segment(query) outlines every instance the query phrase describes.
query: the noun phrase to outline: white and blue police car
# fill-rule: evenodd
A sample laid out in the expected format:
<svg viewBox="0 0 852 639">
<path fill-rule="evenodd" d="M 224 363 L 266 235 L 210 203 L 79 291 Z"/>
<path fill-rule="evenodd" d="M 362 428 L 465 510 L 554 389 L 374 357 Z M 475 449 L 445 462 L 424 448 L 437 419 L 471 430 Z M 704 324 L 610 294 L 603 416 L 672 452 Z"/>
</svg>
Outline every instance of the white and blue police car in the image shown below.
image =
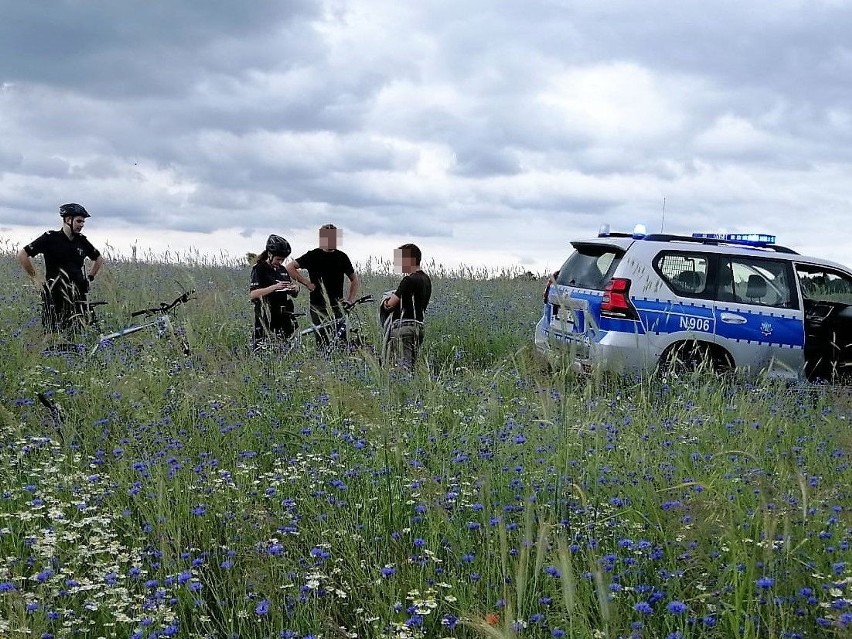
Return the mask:
<svg viewBox="0 0 852 639">
<path fill-rule="evenodd" d="M 794 380 L 833 380 L 852 375 L 852 271 L 837 263 L 801 255 L 775 243 L 775 236 L 763 234 L 695 234 L 687 236 L 635 233 L 611 233 L 605 225 L 595 239 L 571 242 L 575 250 L 549 282 L 545 294 L 543 314 L 535 329 L 535 344 L 551 361 L 565 360 L 578 371 L 601 370 L 651 372 L 662 366 L 697 366 L 700 361 L 713 367 Z"/>
</svg>

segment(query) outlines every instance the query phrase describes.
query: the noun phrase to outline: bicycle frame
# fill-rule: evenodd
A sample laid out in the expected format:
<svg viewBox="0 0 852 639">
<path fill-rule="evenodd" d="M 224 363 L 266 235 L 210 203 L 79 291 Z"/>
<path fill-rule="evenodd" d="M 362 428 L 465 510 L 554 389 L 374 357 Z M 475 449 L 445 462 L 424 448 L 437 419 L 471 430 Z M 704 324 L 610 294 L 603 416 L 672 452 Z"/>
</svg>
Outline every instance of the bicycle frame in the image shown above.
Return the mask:
<svg viewBox="0 0 852 639">
<path fill-rule="evenodd" d="M 94 355 L 105 343 L 150 329 L 155 328 L 158 337 L 162 337 L 168 334 L 175 335 L 175 330 L 169 314 L 178 306 L 192 299 L 194 289 L 181 295 L 169 304 L 162 303 L 157 307 L 139 310 L 131 313 L 131 317 L 145 316 L 153 318 L 148 321 L 126 327 L 114 332 L 100 336 L 97 343 L 89 354 Z M 189 355 L 189 346 L 185 342 L 181 345 L 185 355 Z"/>
<path fill-rule="evenodd" d="M 342 316 L 338 317 L 331 317 L 327 320 L 298 331 L 282 344 L 282 354 L 286 355 L 300 348 L 303 338 L 312 335 L 326 335 L 326 343 L 320 347 L 323 358 L 328 359 L 345 344 L 346 346 L 360 345 L 360 336 L 358 332 L 361 327 L 360 318 L 352 312 L 355 307 L 361 304 L 374 301 L 373 295 L 366 295 L 352 302 L 352 304 L 344 304 Z"/>
</svg>

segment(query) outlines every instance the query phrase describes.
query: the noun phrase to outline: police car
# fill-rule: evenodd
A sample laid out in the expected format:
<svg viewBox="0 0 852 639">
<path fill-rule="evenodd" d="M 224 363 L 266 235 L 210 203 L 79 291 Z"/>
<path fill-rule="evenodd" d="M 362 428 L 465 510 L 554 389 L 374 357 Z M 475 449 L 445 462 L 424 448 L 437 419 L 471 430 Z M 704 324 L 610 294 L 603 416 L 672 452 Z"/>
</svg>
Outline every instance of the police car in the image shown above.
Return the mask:
<svg viewBox="0 0 852 639">
<path fill-rule="evenodd" d="M 793 380 L 834 380 L 852 374 L 852 270 L 827 260 L 803 256 L 775 243 L 775 236 L 760 234 L 695 234 L 688 236 L 645 234 L 640 227 L 633 233 L 612 233 L 604 226 L 596 239 L 572 242 L 575 250 L 547 285 L 542 316 L 535 329 L 535 346 L 551 360 L 567 360 L 578 372 L 597 368 L 614 371 L 650 372 L 661 366 L 695 367 L 704 362 L 718 369 L 729 369 Z"/>
</svg>

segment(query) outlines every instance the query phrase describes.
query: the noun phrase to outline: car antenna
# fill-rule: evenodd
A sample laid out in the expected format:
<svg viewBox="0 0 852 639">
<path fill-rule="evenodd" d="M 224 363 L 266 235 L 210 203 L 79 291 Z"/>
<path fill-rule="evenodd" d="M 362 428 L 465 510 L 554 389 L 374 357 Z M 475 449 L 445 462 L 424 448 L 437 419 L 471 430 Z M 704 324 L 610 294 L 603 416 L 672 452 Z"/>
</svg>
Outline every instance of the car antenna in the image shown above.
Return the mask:
<svg viewBox="0 0 852 639">
<path fill-rule="evenodd" d="M 665 213 L 666 199 L 667 198 L 663 197 L 662 210 L 662 217 L 660 231 L 661 235 L 663 233 L 665 220 Z"/>
</svg>

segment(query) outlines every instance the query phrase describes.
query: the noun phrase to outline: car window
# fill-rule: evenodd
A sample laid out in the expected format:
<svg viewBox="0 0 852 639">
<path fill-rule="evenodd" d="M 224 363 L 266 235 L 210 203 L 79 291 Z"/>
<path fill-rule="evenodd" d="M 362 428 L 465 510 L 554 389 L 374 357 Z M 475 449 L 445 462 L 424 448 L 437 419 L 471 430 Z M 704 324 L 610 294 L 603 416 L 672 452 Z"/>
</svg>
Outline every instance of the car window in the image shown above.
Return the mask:
<svg viewBox="0 0 852 639">
<path fill-rule="evenodd" d="M 575 245 L 577 250 L 572 254 L 564 264 L 557 275 L 556 283 L 561 285 L 598 290 L 603 290 L 607 282 L 611 277 L 621 259 L 624 251 L 620 248 L 596 244 L 589 244 L 585 245 Z"/>
<path fill-rule="evenodd" d="M 803 295 L 808 299 L 819 301 L 841 302 L 847 304 L 852 304 L 852 279 L 849 275 L 834 269 L 810 265 L 797 264 L 796 269 Z"/>
<path fill-rule="evenodd" d="M 674 252 L 661 252 L 654 261 L 654 267 L 669 287 L 678 295 L 689 297 L 707 297 L 707 280 L 708 262 L 706 256 L 698 253 Z"/>
<path fill-rule="evenodd" d="M 795 290 L 791 264 L 785 261 L 736 256 L 721 260 L 719 274 L 717 278 L 717 287 L 716 300 L 781 308 L 799 308 Z"/>
</svg>

